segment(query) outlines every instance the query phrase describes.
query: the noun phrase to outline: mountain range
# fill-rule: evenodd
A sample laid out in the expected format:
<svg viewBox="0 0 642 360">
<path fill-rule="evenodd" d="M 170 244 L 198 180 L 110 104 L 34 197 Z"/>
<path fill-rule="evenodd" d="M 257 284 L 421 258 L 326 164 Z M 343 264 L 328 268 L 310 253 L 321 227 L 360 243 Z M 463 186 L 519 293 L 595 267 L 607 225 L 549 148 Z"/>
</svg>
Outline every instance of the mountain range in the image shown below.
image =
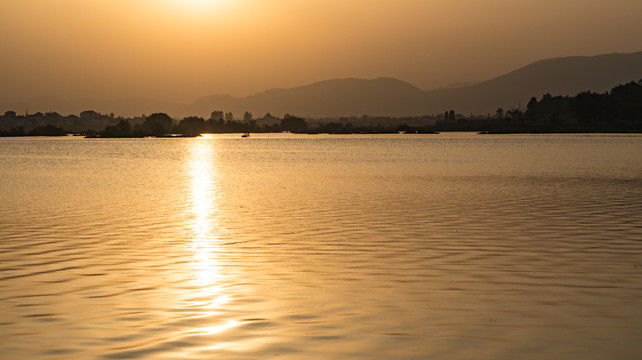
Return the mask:
<svg viewBox="0 0 642 360">
<path fill-rule="evenodd" d="M 470 85 L 443 88 L 425 91 L 398 79 L 384 77 L 370 80 L 352 78 L 327 80 L 289 89 L 273 89 L 245 97 L 238 98 L 227 95 L 213 95 L 201 98 L 189 104 L 184 104 L 141 98 L 131 98 L 116 100 L 101 100 L 89 99 L 67 102 L 51 98 L 32 99 L 28 101 L 5 104 L 7 108 L 20 109 L 28 107 L 30 111 L 49 111 L 53 109 L 60 113 L 76 113 L 90 109 L 104 113 L 114 113 L 126 116 L 134 116 L 156 112 L 165 112 L 177 118 L 192 115 L 209 117 L 210 112 L 217 110 L 234 113 L 238 119 L 246 110 L 259 117 L 268 112 L 278 116 L 288 113 L 306 117 L 330 117 L 371 115 L 376 116 L 403 116 L 436 114 L 452 109 L 461 114 L 479 114 L 494 113 L 498 107 L 508 108 L 524 106 L 532 96 L 539 97 L 546 93 L 554 95 L 574 95 L 582 91 L 604 92 L 616 85 L 642 79 L 642 51 L 628 54 L 608 54 L 589 57 L 577 56 L 549 59 L 536 62 L 496 78 Z"/>
</svg>

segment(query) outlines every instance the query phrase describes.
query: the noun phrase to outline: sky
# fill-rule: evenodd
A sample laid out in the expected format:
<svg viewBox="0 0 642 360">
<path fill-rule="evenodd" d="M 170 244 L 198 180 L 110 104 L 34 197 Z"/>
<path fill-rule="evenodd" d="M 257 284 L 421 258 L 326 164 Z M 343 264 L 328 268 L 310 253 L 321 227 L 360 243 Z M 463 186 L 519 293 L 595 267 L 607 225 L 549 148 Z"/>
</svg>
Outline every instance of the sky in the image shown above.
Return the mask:
<svg viewBox="0 0 642 360">
<path fill-rule="evenodd" d="M 360 78 L 395 77 L 427 90 L 456 83 L 487 80 L 541 59 L 578 55 L 586 56 L 617 52 L 628 53 L 642 50 L 642 20 L 642 1 L 636 0 L 224 0 L 0 0 L 0 97 L 10 100 L 53 96 L 64 99 L 141 97 L 186 102 L 212 94 L 248 95 L 272 88 L 287 88 L 335 78 Z"/>
</svg>

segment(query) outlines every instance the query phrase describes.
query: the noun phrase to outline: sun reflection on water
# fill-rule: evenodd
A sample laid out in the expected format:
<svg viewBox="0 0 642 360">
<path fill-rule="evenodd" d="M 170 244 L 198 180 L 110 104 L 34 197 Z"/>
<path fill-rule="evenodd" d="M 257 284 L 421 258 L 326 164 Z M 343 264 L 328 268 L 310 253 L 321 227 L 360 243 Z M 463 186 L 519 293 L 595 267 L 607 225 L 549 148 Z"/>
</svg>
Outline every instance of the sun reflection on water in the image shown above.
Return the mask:
<svg viewBox="0 0 642 360">
<path fill-rule="evenodd" d="M 203 307 L 211 309 L 223 305 L 229 301 L 229 296 L 221 293 L 224 282 L 224 277 L 220 260 L 220 225 L 218 220 L 219 186 L 219 176 L 216 164 L 216 151 L 215 144 L 209 139 L 195 139 L 190 145 L 189 174 L 191 185 L 191 196 L 187 210 L 190 220 L 189 225 L 191 236 L 190 248 L 193 254 L 193 258 L 191 266 L 192 283 L 199 291 L 198 298 L 203 302 Z"/>
</svg>

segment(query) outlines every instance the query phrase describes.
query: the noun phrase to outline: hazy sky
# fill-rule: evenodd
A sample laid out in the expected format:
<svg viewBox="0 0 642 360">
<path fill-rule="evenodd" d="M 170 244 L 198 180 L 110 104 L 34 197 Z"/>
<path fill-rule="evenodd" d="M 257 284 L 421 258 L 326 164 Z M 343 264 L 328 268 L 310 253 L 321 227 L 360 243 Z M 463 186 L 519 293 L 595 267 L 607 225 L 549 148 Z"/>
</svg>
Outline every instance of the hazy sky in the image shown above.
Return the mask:
<svg viewBox="0 0 642 360">
<path fill-rule="evenodd" d="M 330 78 L 391 76 L 407 81 L 423 89 L 429 89 L 457 82 L 485 80 L 544 58 L 619 52 L 624 53 L 642 50 L 642 0 L 269 0 L 0 0 L 0 96 L 6 99 L 55 95 L 64 99 L 137 96 L 185 101 L 216 93 L 245 95 L 276 87 L 292 87 Z"/>
</svg>

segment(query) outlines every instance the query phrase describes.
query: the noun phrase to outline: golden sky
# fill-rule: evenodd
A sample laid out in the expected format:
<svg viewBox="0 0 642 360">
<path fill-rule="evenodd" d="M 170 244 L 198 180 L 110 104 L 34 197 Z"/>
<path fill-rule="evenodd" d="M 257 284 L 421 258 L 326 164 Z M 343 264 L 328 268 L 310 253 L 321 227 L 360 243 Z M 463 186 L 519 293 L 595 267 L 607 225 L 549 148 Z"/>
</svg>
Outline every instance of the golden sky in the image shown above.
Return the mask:
<svg viewBox="0 0 642 360">
<path fill-rule="evenodd" d="M 91 97 L 115 98 L 133 96 L 183 101 L 191 101 L 202 96 L 219 93 L 246 95 L 272 88 L 298 86 L 325 79 L 350 77 L 369 78 L 388 76 L 407 81 L 423 89 L 429 89 L 457 82 L 485 80 L 544 58 L 642 51 L 642 20 L 642 0 L 630 0 L 284 0 L 0 0 L 0 96 L 6 99 L 55 95 L 64 99 Z"/>
</svg>

